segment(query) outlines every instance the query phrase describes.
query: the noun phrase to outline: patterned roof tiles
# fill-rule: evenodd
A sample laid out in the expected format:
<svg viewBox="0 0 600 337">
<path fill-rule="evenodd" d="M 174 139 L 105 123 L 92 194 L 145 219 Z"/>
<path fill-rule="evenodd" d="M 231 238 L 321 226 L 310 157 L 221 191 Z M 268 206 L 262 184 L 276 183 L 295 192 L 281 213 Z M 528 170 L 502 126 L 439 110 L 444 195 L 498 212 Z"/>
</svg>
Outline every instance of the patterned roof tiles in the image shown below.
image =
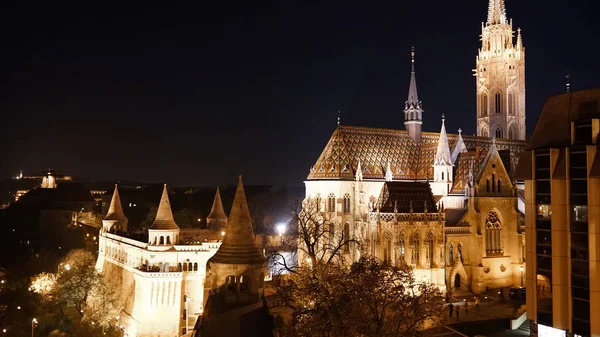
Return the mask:
<svg viewBox="0 0 600 337">
<path fill-rule="evenodd" d="M 346 126 L 339 126 L 334 132 L 309 174 L 307 180 L 333 179 L 354 180 L 359 160 L 364 179 L 384 180 L 388 160 L 392 171 L 394 180 L 422 180 L 433 179 L 433 172 L 432 168 L 439 139 L 439 133 L 429 132 L 423 132 L 420 143 L 415 143 L 405 130 Z M 515 168 L 518 161 L 518 156 L 525 148 L 527 142 L 518 140 L 496 139 L 496 146 L 498 150 L 510 150 L 510 167 Z M 479 152 L 482 162 L 493 140 L 487 137 L 466 136 L 462 135 L 463 141 L 468 151 L 473 152 Z M 455 181 L 463 181 L 468 173 L 470 162 L 461 163 L 460 156 L 465 157 L 466 153 L 459 154 L 458 166 L 455 162 Z M 458 134 L 448 134 L 448 142 L 453 146 L 458 138 Z M 466 165 L 466 171 L 462 166 Z"/>
</svg>

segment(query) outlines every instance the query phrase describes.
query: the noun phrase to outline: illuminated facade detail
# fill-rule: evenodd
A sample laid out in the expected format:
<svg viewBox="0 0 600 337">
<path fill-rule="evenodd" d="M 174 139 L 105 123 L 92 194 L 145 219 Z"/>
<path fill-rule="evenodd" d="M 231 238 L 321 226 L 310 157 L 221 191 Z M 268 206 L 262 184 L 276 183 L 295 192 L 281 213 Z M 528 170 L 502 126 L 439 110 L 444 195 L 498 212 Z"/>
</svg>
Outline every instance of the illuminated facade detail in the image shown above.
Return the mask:
<svg viewBox="0 0 600 337">
<path fill-rule="evenodd" d="M 206 239 L 201 244 L 189 245 L 179 243 L 180 230 L 173 219 L 167 191 L 165 185 L 155 220 L 149 230 L 149 242 L 141 242 L 127 237 L 121 232 L 127 228 L 127 219 L 123 213 L 118 191 L 116 186 L 106 218 L 102 219 L 103 224 L 99 234 L 98 258 L 95 267 L 115 287 L 121 290 L 127 300 L 119 319 L 126 329 L 126 335 L 131 337 L 180 336 L 191 330 L 197 318 L 203 311 L 205 303 L 204 284 L 206 277 L 206 267 L 208 259 L 214 255 L 221 243 L 210 235 L 208 231 L 202 230 Z"/>
<path fill-rule="evenodd" d="M 476 79 L 477 113 L 477 135 L 484 137 L 494 135 L 498 138 L 503 138 L 507 136 L 511 139 L 525 140 L 526 135 L 525 124 L 525 49 L 522 42 L 521 31 L 517 30 L 516 42 L 512 41 L 514 35 L 512 21 L 507 21 L 504 0 L 490 0 L 489 5 L 487 22 L 482 25 L 481 45 L 476 60 L 476 67 L 473 71 Z M 509 130 L 507 134 L 504 130 Z"/>
<path fill-rule="evenodd" d="M 411 73 L 409 89 L 408 98 L 405 104 L 404 115 L 404 123 L 408 133 L 414 142 L 418 143 L 421 141 L 422 125 L 422 118 L 423 110 L 421 101 L 419 101 L 417 91 L 415 71 L 415 50 L 413 46 L 411 53 Z"/>
</svg>

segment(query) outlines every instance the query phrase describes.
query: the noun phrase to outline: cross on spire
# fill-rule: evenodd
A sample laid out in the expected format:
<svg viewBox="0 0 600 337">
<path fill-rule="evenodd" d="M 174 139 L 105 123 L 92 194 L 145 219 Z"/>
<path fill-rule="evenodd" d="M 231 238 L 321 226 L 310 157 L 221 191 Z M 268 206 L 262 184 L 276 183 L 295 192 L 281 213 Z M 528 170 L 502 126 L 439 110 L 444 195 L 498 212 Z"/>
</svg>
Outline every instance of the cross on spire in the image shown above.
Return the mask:
<svg viewBox="0 0 600 337">
<path fill-rule="evenodd" d="M 338 108 L 337 113 L 337 125 L 339 128 L 340 124 L 340 111 Z"/>
<path fill-rule="evenodd" d="M 571 80 L 570 71 L 571 70 L 567 69 L 567 72 L 565 76 L 565 80 L 566 92 L 569 93 L 570 93 L 570 87 L 571 83 L 570 78 Z"/>
<path fill-rule="evenodd" d="M 462 133 L 462 129 L 460 127 L 458 130 L 459 135 L 463 134 Z"/>
</svg>

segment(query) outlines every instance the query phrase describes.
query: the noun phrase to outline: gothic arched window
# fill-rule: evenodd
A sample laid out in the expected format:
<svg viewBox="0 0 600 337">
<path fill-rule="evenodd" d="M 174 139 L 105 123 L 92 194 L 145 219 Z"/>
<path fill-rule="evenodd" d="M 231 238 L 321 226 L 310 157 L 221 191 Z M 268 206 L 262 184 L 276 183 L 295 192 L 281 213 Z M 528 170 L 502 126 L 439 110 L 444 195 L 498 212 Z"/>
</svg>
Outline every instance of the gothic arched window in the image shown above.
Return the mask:
<svg viewBox="0 0 600 337">
<path fill-rule="evenodd" d="M 489 256 L 500 255 L 504 255 L 501 247 L 501 231 L 502 229 L 499 217 L 497 211 L 491 210 L 486 219 L 486 255 Z"/>
<path fill-rule="evenodd" d="M 321 211 L 321 195 L 319 194 L 317 194 L 316 201 L 316 211 L 319 212 Z"/>
<path fill-rule="evenodd" d="M 454 257 L 453 244 L 450 244 L 448 250 L 448 261 L 449 265 L 453 265 L 454 263 Z"/>
<path fill-rule="evenodd" d="M 513 93 L 511 92 L 509 92 L 508 97 L 508 113 L 509 115 L 513 115 L 515 114 L 514 97 Z"/>
<path fill-rule="evenodd" d="M 349 223 L 345 223 L 344 225 L 343 234 L 343 238 L 344 242 L 346 242 L 344 246 L 344 251 L 345 253 L 349 253 L 349 251 L 350 247 L 348 242 L 350 239 L 350 225 Z"/>
<path fill-rule="evenodd" d="M 481 98 L 481 110 L 482 116 L 487 116 L 488 114 L 488 98 L 487 94 L 484 93 Z"/>
<path fill-rule="evenodd" d="M 496 138 L 503 138 L 503 134 L 502 129 L 501 127 L 497 127 L 495 133 Z"/>
<path fill-rule="evenodd" d="M 332 193 L 331 193 L 328 198 L 328 207 L 327 211 L 330 212 L 335 212 L 335 208 L 336 204 L 335 195 Z"/>
<path fill-rule="evenodd" d="M 430 232 L 428 236 L 427 242 L 427 246 L 426 257 L 428 266 L 430 269 L 433 265 L 434 251 L 434 236 L 433 232 Z"/>
<path fill-rule="evenodd" d="M 501 102 L 502 96 L 500 92 L 496 92 L 495 97 L 495 113 L 497 114 L 501 114 L 502 112 L 501 110 L 502 106 Z"/>
<path fill-rule="evenodd" d="M 458 260 L 462 263 L 464 263 L 463 258 L 462 244 L 459 243 L 458 248 Z"/>
<path fill-rule="evenodd" d="M 399 239 L 399 247 L 398 251 L 399 255 L 399 265 L 402 265 L 406 263 L 405 257 L 406 253 L 406 250 L 405 235 L 403 234 L 402 233 Z"/>
<path fill-rule="evenodd" d="M 509 139 L 516 139 L 517 137 L 517 131 L 515 126 L 514 124 L 509 127 Z"/>
<path fill-rule="evenodd" d="M 419 264 L 419 259 L 420 255 L 419 253 L 420 247 L 420 243 L 419 232 L 415 233 L 412 240 L 413 252 L 412 257 L 411 264 L 418 266 Z"/>
<path fill-rule="evenodd" d="M 350 213 L 350 196 L 349 194 L 345 194 L 344 197 L 343 212 L 346 213 Z"/>
</svg>

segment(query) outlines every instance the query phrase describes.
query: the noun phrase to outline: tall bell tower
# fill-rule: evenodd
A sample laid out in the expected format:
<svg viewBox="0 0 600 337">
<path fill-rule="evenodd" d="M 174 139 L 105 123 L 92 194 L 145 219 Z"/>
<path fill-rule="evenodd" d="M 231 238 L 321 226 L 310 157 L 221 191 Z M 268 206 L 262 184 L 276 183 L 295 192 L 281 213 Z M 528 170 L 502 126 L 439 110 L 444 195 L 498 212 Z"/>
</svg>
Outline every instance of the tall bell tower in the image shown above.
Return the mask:
<svg viewBox="0 0 600 337">
<path fill-rule="evenodd" d="M 504 0 L 489 0 L 489 5 L 487 22 L 482 24 L 481 46 L 476 59 L 476 67 L 473 71 L 476 78 L 477 112 L 477 136 L 525 140 L 526 135 L 525 122 L 525 50 L 522 43 L 521 30 L 517 30 L 515 43 L 512 19 L 507 21 Z"/>
</svg>

